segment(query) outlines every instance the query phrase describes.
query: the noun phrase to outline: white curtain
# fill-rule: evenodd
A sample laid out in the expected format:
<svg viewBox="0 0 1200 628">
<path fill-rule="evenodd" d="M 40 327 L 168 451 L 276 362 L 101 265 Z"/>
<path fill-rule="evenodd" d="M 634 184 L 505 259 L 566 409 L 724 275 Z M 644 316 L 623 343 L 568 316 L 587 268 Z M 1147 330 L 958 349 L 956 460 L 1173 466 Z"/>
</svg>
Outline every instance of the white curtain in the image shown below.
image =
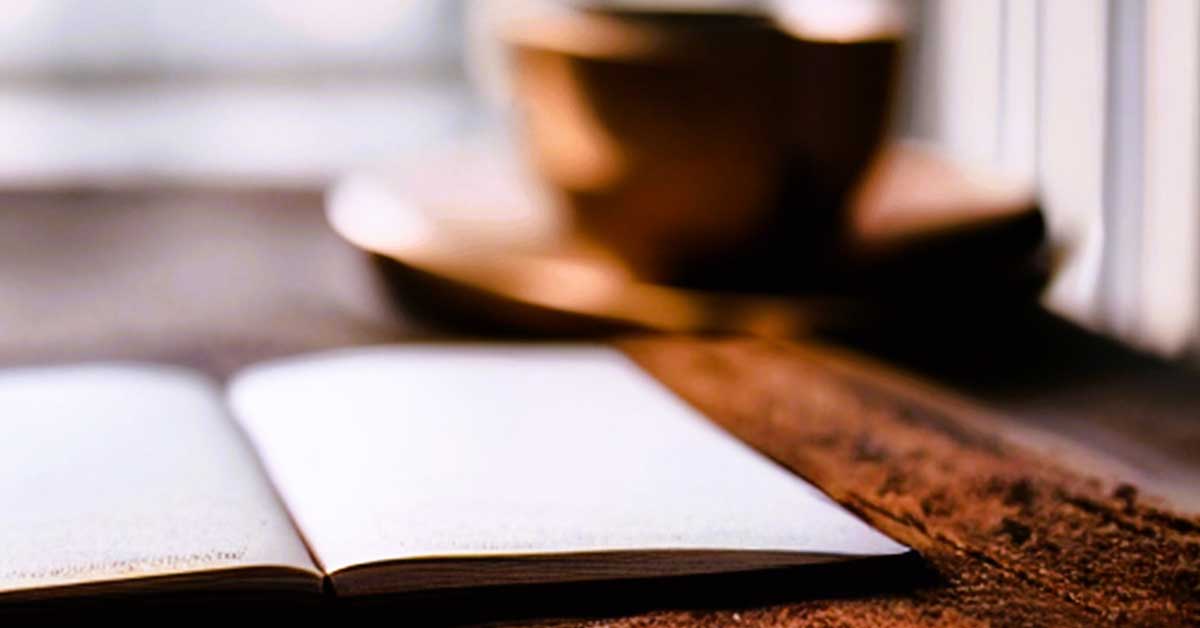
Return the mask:
<svg viewBox="0 0 1200 628">
<path fill-rule="evenodd" d="M 913 59 L 908 128 L 913 133 L 942 144 L 958 157 L 1037 178 L 1055 241 L 1066 249 L 1061 272 L 1046 298 L 1049 305 L 1090 326 L 1107 331 L 1142 347 L 1170 355 L 1196 350 L 1200 313 L 1200 77 L 1200 3 L 1195 0 L 921 0 L 915 4 L 919 38 Z"/>
</svg>

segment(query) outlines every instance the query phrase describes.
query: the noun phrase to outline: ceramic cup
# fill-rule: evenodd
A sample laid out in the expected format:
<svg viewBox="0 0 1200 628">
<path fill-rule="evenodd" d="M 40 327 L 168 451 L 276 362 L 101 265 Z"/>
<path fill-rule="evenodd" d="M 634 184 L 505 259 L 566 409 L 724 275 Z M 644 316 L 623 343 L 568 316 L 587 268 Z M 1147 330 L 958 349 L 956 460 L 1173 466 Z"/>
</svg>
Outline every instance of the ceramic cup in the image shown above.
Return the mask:
<svg viewBox="0 0 1200 628">
<path fill-rule="evenodd" d="M 765 255 L 786 260 L 793 252 L 827 247 L 838 239 L 845 197 L 869 164 L 885 136 L 903 31 L 894 20 L 866 13 L 841 15 L 805 13 L 801 5 L 789 15 L 608 10 L 577 10 L 512 25 L 505 34 L 511 53 L 521 132 L 534 169 L 567 209 L 580 232 L 626 259 L 637 273 L 651 280 L 672 281 L 697 266 L 711 268 L 715 261 Z M 839 0 L 810 5 L 830 10 Z"/>
</svg>

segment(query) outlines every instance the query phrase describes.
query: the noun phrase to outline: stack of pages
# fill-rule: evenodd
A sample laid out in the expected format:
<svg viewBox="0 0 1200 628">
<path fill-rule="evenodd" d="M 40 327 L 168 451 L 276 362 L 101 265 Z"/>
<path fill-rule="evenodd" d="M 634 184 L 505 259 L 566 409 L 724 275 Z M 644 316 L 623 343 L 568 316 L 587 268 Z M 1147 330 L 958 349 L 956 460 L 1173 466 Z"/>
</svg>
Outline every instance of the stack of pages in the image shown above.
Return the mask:
<svg viewBox="0 0 1200 628">
<path fill-rule="evenodd" d="M 26 602 L 57 597 L 136 592 L 301 592 L 355 596 L 490 585 L 622 579 L 751 570 L 902 554 L 908 550 L 870 528 L 811 486 L 718 428 L 613 349 L 591 346 L 426 346 L 350 350 L 257 365 L 235 376 L 224 390 L 201 374 L 172 367 L 134 364 L 98 364 L 9 370 L 0 376 L 0 602 Z"/>
</svg>

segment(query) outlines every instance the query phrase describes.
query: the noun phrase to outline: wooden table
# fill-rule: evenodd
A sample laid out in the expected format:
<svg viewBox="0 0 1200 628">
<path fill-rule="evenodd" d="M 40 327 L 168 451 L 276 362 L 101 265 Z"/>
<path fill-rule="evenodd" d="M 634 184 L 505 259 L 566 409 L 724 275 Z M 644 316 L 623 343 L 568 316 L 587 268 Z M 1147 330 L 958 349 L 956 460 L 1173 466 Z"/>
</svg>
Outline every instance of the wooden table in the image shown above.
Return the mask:
<svg viewBox="0 0 1200 628">
<path fill-rule="evenodd" d="M 466 600 L 416 600 L 389 608 L 396 618 L 419 616 L 428 621 L 603 621 L 622 626 L 727 625 L 1200 625 L 1200 374 L 1137 355 L 1036 310 L 1013 314 L 1002 328 L 966 324 L 941 330 L 937 344 L 903 326 L 871 337 L 787 343 L 734 338 L 635 337 L 616 340 L 634 359 L 707 415 L 818 486 L 882 530 L 921 552 L 911 564 L 791 574 L 608 585 L 520 594 L 480 593 Z M 198 367 L 219 378 L 260 359 L 338 346 L 409 341 L 452 334 L 393 305 L 365 257 L 339 241 L 324 225 L 319 192 L 188 187 L 1 192 L 0 197 L 0 362 L 5 366 L 110 359 L 152 360 Z"/>
</svg>

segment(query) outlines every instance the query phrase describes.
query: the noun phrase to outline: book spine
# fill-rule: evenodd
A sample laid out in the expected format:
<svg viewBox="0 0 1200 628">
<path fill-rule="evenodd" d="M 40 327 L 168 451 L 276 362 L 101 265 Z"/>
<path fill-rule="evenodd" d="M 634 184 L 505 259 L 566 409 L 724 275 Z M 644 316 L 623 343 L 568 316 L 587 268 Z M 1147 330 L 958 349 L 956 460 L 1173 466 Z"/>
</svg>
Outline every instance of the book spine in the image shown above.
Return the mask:
<svg viewBox="0 0 1200 628">
<path fill-rule="evenodd" d="M 1197 350 L 1200 313 L 1200 3 L 1195 0 L 1156 0 L 1146 3 L 1144 73 L 1145 144 L 1142 171 L 1144 208 L 1140 247 L 1141 259 L 1138 325 L 1147 346 L 1163 353 L 1175 353 L 1188 348 Z"/>
<path fill-rule="evenodd" d="M 1097 300 L 1105 231 L 1103 218 L 1106 135 L 1107 26 L 1109 17 L 1108 4 L 1089 0 L 1058 0 L 1040 3 L 1040 61 L 1038 131 L 1039 156 L 1038 177 L 1051 235 L 1068 249 L 1065 259 L 1046 297 L 1047 305 L 1088 326 L 1101 326 Z"/>
<path fill-rule="evenodd" d="M 1034 179 L 1037 173 L 1038 161 L 1038 93 L 1040 41 L 1039 16 L 1039 0 L 1005 0 L 1001 7 L 1001 21 L 1000 94 L 998 162 L 1002 169 L 1023 178 Z"/>
<path fill-rule="evenodd" d="M 1001 82 L 1004 0 L 973 0 L 969 2 L 943 0 L 938 5 L 935 14 L 940 41 L 937 70 L 940 77 L 940 110 L 945 113 L 939 120 L 938 139 L 955 159 L 973 164 L 989 166 L 995 163 L 999 155 L 1001 106 Z"/>
<path fill-rule="evenodd" d="M 1137 320 L 1142 241 L 1144 135 L 1146 114 L 1143 104 L 1146 8 L 1147 4 L 1141 1 L 1108 0 L 1108 11 L 1106 53 L 1108 68 L 1105 93 L 1104 137 L 1105 141 L 1103 190 L 1105 240 L 1101 274 L 1101 308 L 1105 328 L 1110 332 L 1134 342 L 1140 337 Z"/>
</svg>

